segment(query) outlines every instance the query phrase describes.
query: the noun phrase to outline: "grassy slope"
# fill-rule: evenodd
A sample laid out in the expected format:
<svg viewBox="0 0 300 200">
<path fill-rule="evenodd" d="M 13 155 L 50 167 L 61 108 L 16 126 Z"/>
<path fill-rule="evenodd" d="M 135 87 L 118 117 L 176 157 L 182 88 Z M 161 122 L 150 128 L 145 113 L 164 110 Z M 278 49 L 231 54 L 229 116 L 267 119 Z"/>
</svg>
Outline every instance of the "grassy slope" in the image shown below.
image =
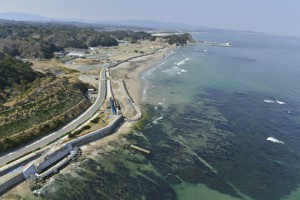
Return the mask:
<svg viewBox="0 0 300 200">
<path fill-rule="evenodd" d="M 41 74 L 32 70 L 29 63 L 24 63 L 8 56 L 0 54 L 0 94 L 1 98 L 0 105 L 0 151 L 6 150 L 17 146 L 42 136 L 61 126 L 66 123 L 86 109 L 90 103 L 86 100 L 84 96 L 87 86 L 79 82 L 72 83 L 66 78 L 58 78 L 54 76 Z"/>
</svg>

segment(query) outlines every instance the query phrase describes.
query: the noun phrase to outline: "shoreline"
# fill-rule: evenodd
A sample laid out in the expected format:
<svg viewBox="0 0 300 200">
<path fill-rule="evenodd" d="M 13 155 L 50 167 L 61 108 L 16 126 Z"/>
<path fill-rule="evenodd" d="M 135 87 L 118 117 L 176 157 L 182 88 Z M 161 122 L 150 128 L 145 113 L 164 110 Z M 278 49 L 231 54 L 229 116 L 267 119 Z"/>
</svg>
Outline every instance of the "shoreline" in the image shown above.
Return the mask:
<svg viewBox="0 0 300 200">
<path fill-rule="evenodd" d="M 135 102 L 139 108 L 142 101 L 143 89 L 146 85 L 143 81 L 143 75 L 150 69 L 156 65 L 163 60 L 168 53 L 175 48 L 171 46 L 172 47 L 168 46 L 166 48 L 159 50 L 154 54 L 150 55 L 146 55 L 138 58 L 135 58 L 129 61 L 122 63 L 115 67 L 111 69 L 111 74 L 113 78 L 118 79 L 124 79 L 126 85 L 128 89 L 128 92 Z M 126 77 L 128 78 L 123 78 Z"/>
<path fill-rule="evenodd" d="M 151 55 L 147 55 L 137 58 L 128 61 L 120 64 L 112 69 L 111 70 L 111 74 L 116 78 L 122 78 L 126 74 L 128 78 L 124 80 L 129 92 L 136 104 L 140 109 L 142 102 L 143 88 L 146 88 L 146 83 L 143 82 L 143 75 L 149 70 L 154 67 L 166 57 L 175 47 L 167 46 L 166 48 L 159 50 L 155 53 Z M 96 149 L 102 149 L 106 152 L 112 152 L 115 148 L 110 145 L 111 142 L 124 143 L 128 142 L 123 140 L 124 136 L 129 133 L 133 124 L 137 122 L 124 122 L 111 134 L 99 140 L 92 142 L 81 147 L 82 151 L 82 155 L 80 158 L 79 163 L 89 158 L 94 157 L 97 153 Z M 20 196 L 31 199 L 39 199 L 34 196 L 29 187 L 27 181 L 24 182 L 16 186 L 4 194 L 1 198 L 6 199 L 11 199 L 13 195 Z M 72 170 L 71 165 L 69 165 L 61 170 L 61 173 L 67 173 Z"/>
</svg>

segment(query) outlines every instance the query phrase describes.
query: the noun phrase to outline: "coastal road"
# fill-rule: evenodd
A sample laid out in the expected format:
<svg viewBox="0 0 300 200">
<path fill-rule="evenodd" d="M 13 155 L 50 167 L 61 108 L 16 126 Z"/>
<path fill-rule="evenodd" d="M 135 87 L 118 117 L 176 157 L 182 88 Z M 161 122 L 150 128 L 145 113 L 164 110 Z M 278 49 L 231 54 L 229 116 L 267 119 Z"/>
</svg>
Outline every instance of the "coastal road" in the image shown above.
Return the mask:
<svg viewBox="0 0 300 200">
<path fill-rule="evenodd" d="M 79 125 L 86 121 L 101 107 L 104 102 L 106 94 L 106 76 L 105 74 L 106 68 L 102 68 L 102 69 L 99 75 L 99 83 L 98 94 L 96 99 L 93 105 L 86 110 L 85 112 L 65 126 L 57 131 L 52 133 L 49 135 L 44 137 L 37 141 L 19 149 L 9 153 L 0 158 L 0 166 L 1 166 L 25 154 L 29 153 L 34 150 L 45 146 L 50 142 L 51 142 L 68 132 L 73 130 L 74 129 Z"/>
</svg>

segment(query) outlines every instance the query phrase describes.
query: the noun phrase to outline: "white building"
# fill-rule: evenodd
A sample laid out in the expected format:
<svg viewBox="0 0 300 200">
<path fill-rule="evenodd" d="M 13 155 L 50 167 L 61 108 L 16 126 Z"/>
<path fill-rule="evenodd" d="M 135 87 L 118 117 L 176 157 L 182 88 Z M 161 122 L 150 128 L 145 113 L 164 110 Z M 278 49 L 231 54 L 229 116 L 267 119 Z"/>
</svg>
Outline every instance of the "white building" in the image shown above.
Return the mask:
<svg viewBox="0 0 300 200">
<path fill-rule="evenodd" d="M 75 52 L 72 52 L 68 53 L 69 58 L 70 57 L 79 58 L 86 58 L 86 54 L 84 53 Z"/>
</svg>

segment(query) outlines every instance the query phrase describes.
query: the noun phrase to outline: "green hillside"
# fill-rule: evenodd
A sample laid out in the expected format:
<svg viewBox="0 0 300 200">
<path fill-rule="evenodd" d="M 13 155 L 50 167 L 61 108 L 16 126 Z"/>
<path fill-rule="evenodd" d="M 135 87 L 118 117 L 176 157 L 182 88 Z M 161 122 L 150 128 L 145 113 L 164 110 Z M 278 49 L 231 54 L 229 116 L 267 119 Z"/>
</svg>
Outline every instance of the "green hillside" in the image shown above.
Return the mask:
<svg viewBox="0 0 300 200">
<path fill-rule="evenodd" d="M 18 84 L 26 84 L 32 82 L 37 78 L 42 76 L 42 74 L 36 72 L 31 69 L 31 64 L 29 63 L 25 63 L 9 56 L 6 56 L 2 53 L 0 53 L 0 91 L 4 89 L 4 88 L 8 86 L 12 86 Z"/>
<path fill-rule="evenodd" d="M 25 63 L 9 56 L 0 53 L 0 152 L 6 150 L 10 149 L 34 140 L 45 135 L 62 126 L 83 112 L 91 103 L 85 97 L 88 86 L 80 82 L 72 82 L 65 78 L 59 78 L 50 74 L 46 75 L 33 71 L 30 66 L 30 63 Z"/>
</svg>

